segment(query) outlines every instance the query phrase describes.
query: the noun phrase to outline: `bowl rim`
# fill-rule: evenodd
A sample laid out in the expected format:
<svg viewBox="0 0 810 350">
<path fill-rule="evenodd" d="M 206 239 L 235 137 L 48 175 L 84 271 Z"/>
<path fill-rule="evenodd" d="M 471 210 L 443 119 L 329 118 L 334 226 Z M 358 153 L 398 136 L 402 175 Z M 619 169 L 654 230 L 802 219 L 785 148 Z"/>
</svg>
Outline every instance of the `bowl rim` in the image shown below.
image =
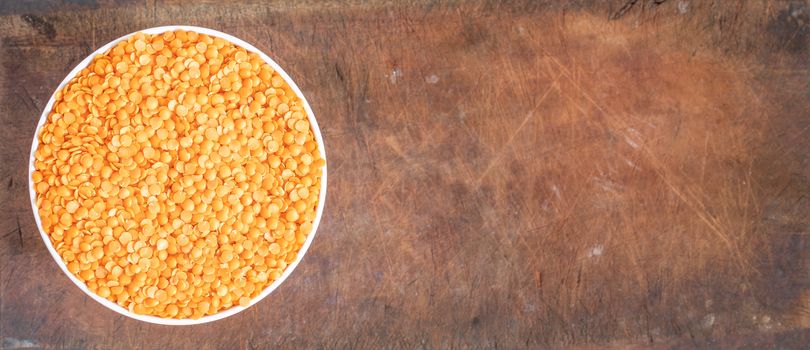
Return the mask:
<svg viewBox="0 0 810 350">
<path fill-rule="evenodd" d="M 117 304 L 90 291 L 85 284 L 67 270 L 66 265 L 51 243 L 49 235 L 44 232 L 38 208 L 36 204 L 36 193 L 32 179 L 32 175 L 35 170 L 35 152 L 38 147 L 38 137 L 55 103 L 56 94 L 64 88 L 70 81 L 93 61 L 97 55 L 105 53 L 118 43 L 138 33 L 151 34 L 158 34 L 171 31 L 184 30 L 221 38 L 258 55 L 267 63 L 275 69 L 302 101 L 321 153 L 321 157 L 326 161 L 325 145 L 318 125 L 310 105 L 297 85 L 278 63 L 256 47 L 234 36 L 215 30 L 203 27 L 182 25 L 169 25 L 149 28 L 133 32 L 122 36 L 102 46 L 90 54 L 68 73 L 52 94 L 41 115 L 34 134 L 29 160 L 28 182 L 29 186 L 29 194 L 36 224 L 42 238 L 50 254 L 65 275 L 86 294 L 96 301 L 115 312 L 137 320 L 155 324 L 168 325 L 192 325 L 206 323 L 222 319 L 236 314 L 258 303 L 279 287 L 295 269 L 302 260 L 314 238 L 323 214 L 326 199 L 327 185 L 327 163 L 323 166 L 318 205 L 316 209 L 316 214 L 311 231 L 303 245 L 297 254 L 295 261 L 286 267 L 281 276 L 268 286 L 246 306 L 237 305 L 212 315 L 208 315 L 197 319 L 176 319 L 136 314 Z"/>
</svg>

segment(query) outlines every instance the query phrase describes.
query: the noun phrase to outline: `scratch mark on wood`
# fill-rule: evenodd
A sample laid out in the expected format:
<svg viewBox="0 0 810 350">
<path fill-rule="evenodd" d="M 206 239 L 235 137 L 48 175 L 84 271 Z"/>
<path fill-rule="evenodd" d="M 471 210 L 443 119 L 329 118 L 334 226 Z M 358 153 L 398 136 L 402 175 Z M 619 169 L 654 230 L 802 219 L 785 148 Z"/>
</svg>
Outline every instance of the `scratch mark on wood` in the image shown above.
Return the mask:
<svg viewBox="0 0 810 350">
<path fill-rule="evenodd" d="M 551 91 L 557 86 L 559 75 L 558 75 L 541 96 L 527 115 L 518 126 L 498 153 L 489 163 L 481 174 L 475 181 L 476 186 L 480 186 L 481 181 L 485 178 L 487 174 L 498 161 L 503 154 L 508 148 L 512 142 L 531 118 L 534 116 L 536 111 L 545 100 Z"/>
<path fill-rule="evenodd" d="M 705 176 L 706 164 L 708 160 L 709 155 L 708 150 L 709 136 L 710 136 L 708 132 L 707 132 L 704 139 L 704 155 L 702 159 L 701 165 L 700 182 L 702 186 L 705 182 Z"/>
<path fill-rule="evenodd" d="M 16 228 L 18 235 L 20 247 L 22 248 L 24 244 L 23 243 L 23 234 L 19 220 L 19 216 L 17 214 L 15 217 L 17 227 Z"/>
<path fill-rule="evenodd" d="M 620 18 L 624 16 L 638 1 L 639 0 L 628 0 L 619 10 L 612 15 L 610 17 L 611 20 L 615 20 Z"/>
<path fill-rule="evenodd" d="M 718 237 L 724 242 L 727 247 L 736 257 L 736 262 L 741 268 L 749 267 L 736 245 L 736 244 L 731 241 L 728 234 L 721 229 L 715 219 L 711 219 L 705 215 L 706 208 L 699 209 L 696 205 L 703 207 L 703 204 L 697 199 L 690 199 L 683 194 L 680 190 L 671 183 L 666 175 L 659 169 L 656 170 L 663 181 L 672 192 L 698 216 L 710 229 Z"/>
<path fill-rule="evenodd" d="M 30 107 L 33 112 L 38 113 L 40 110 L 32 96 L 26 87 L 25 84 L 21 84 L 20 87 L 23 92 L 24 102 Z"/>
<path fill-rule="evenodd" d="M 339 63 L 334 63 L 334 69 L 338 78 L 340 81 L 341 82 L 345 82 L 345 78 L 343 73 L 338 64 Z"/>
<path fill-rule="evenodd" d="M 91 50 L 95 50 L 97 48 L 96 43 L 96 32 L 95 21 L 91 21 L 90 25 L 91 27 Z"/>
</svg>

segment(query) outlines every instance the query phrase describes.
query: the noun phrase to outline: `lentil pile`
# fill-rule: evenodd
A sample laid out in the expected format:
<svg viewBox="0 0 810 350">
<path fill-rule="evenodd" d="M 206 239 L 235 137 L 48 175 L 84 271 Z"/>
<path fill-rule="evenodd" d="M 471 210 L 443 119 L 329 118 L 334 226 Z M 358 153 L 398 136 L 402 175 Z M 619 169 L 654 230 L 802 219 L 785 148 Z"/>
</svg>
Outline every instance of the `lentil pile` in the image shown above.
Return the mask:
<svg viewBox="0 0 810 350">
<path fill-rule="evenodd" d="M 295 259 L 312 228 L 318 202 L 323 162 L 301 100 L 278 73 L 257 55 L 220 38 L 183 30 L 153 35 L 138 33 L 100 55 L 56 94 L 54 107 L 40 133 L 32 178 L 42 226 L 70 272 L 86 284 L 91 291 L 135 313 L 170 318 L 199 318 L 238 305 L 246 305 L 281 274 Z"/>
</svg>

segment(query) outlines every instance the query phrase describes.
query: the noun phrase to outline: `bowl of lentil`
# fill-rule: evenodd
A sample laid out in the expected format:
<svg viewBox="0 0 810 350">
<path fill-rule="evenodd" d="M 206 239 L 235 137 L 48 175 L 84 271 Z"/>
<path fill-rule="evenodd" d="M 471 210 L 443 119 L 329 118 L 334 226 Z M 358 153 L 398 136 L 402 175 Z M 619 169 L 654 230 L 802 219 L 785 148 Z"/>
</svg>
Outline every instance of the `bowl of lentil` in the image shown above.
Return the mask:
<svg viewBox="0 0 810 350">
<path fill-rule="evenodd" d="M 205 28 L 186 26 L 163 26 L 130 33 L 101 47 L 78 64 L 59 85 L 46 106 L 36 128 L 29 161 L 29 190 L 36 223 L 47 249 L 63 272 L 87 295 L 113 311 L 141 321 L 167 325 L 201 324 L 231 316 L 257 303 L 281 285 L 300 262 L 312 242 L 322 216 L 326 192 L 326 158 L 322 136 L 312 110 L 300 89 L 276 62 L 255 47 L 231 35 Z"/>
</svg>

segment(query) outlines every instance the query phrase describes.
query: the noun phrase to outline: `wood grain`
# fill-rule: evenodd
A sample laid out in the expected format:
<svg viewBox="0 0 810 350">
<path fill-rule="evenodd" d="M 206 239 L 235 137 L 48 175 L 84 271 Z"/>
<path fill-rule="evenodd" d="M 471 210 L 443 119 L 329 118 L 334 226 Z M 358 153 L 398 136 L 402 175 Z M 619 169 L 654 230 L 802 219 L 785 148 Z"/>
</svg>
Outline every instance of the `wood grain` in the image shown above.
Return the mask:
<svg viewBox="0 0 810 350">
<path fill-rule="evenodd" d="M 802 2 L 673 1 L 379 2 L 348 4 L 341 2 L 147 2 L 84 1 L 5 2 L 0 5 L 0 333 L 3 348 L 37 347 L 52 348 L 534 348 L 550 346 L 801 348 L 810 342 L 810 166 L 810 3 Z M 294 274 L 272 295 L 246 312 L 212 324 L 176 328 L 151 325 L 121 317 L 83 295 L 56 267 L 40 240 L 28 201 L 26 163 L 36 122 L 53 89 L 83 57 L 108 41 L 138 29 L 171 24 L 199 25 L 228 32 L 268 52 L 291 74 L 312 104 L 325 138 L 330 174 L 325 215 L 313 246 Z"/>
</svg>

